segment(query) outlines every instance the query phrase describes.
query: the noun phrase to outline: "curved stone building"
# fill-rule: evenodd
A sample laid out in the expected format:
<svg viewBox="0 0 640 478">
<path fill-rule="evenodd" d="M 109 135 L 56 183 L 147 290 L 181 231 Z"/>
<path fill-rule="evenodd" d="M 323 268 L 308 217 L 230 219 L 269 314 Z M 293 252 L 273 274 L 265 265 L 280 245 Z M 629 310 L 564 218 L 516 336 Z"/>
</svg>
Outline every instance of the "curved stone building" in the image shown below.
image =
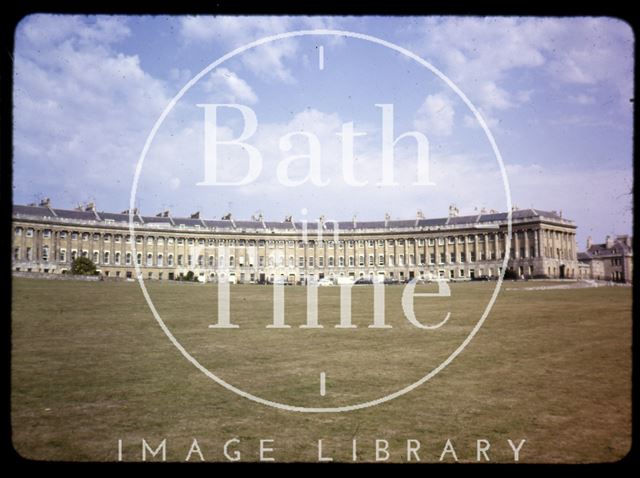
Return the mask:
<svg viewBox="0 0 640 478">
<path fill-rule="evenodd" d="M 224 278 L 241 283 L 285 280 L 290 283 L 345 276 L 405 281 L 413 278 L 467 280 L 483 276 L 495 278 L 501 271 L 507 232 L 507 213 L 492 213 L 460 216 L 454 208 L 448 217 L 428 219 L 419 214 L 416 219 L 373 221 L 330 221 L 322 219 L 312 222 L 286 220 L 282 222 L 265 221 L 261 216 L 247 220 L 236 220 L 229 215 L 219 220 L 202 219 L 197 212 L 188 218 L 172 217 L 167 211 L 152 217 L 133 211 L 136 234 L 131 238 L 128 225 L 129 213 L 98 212 L 93 204 L 72 210 L 54 208 L 46 199 L 38 205 L 13 205 L 13 271 L 59 274 L 68 272 L 74 258 L 84 256 L 90 258 L 103 276 L 129 278 L 135 277 L 135 263 L 140 264 L 144 279 L 171 280 L 192 272 L 200 281 L 216 281 Z M 513 233 L 509 267 L 521 277 L 573 278 L 578 276 L 575 224 L 555 212 L 526 209 L 513 211 Z"/>
</svg>

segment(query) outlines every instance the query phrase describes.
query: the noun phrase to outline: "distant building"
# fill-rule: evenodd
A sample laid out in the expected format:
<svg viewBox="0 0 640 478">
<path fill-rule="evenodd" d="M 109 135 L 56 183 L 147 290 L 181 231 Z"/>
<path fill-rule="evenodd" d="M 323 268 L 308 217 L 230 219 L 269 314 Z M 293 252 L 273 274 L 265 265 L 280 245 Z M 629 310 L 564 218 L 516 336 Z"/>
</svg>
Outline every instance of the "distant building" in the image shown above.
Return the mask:
<svg viewBox="0 0 640 478">
<path fill-rule="evenodd" d="M 632 282 L 633 272 L 633 258 L 632 237 L 628 235 L 620 235 L 615 237 L 607 236 L 605 243 L 597 244 L 592 243 L 591 236 L 587 240 L 587 244 L 586 251 L 578 253 L 579 268 L 579 277 L 586 279 L 605 280 L 619 282 Z"/>
<path fill-rule="evenodd" d="M 393 220 L 387 215 L 384 221 L 329 221 L 322 217 L 317 221 L 296 221 L 289 217 L 281 222 L 264 220 L 261 215 L 248 220 L 237 220 L 228 213 L 218 220 L 204 219 L 197 213 L 185 218 L 173 217 L 167 210 L 151 216 L 143 216 L 136 210 L 131 211 L 136 235 L 131 237 L 129 227 L 129 210 L 119 213 L 101 212 L 91 203 L 73 210 L 53 208 L 47 199 L 41 205 L 13 205 L 13 270 L 57 274 L 68 272 L 75 257 L 89 257 L 103 276 L 133 278 L 137 264 L 144 279 L 169 280 L 192 273 L 203 282 L 227 280 L 240 283 L 284 281 L 289 283 L 340 277 L 405 280 L 421 278 L 427 279 L 470 280 L 482 276 L 495 278 L 501 274 L 508 234 L 508 213 L 492 211 L 460 216 L 454 207 L 446 218 L 427 218 L 419 211 L 415 219 Z M 574 223 L 558 213 L 533 209 L 512 211 L 512 231 L 508 269 L 520 277 L 576 278 L 579 274 Z"/>
</svg>

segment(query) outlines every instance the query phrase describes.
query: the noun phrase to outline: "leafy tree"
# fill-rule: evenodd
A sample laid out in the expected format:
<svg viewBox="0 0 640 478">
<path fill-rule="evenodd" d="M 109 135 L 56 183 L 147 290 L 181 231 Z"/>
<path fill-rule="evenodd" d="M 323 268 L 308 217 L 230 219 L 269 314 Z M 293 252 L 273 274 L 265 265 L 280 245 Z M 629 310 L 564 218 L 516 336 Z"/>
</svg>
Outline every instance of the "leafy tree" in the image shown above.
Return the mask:
<svg viewBox="0 0 640 478">
<path fill-rule="evenodd" d="M 75 275 L 97 275 L 96 266 L 89 258 L 84 257 L 79 257 L 74 259 L 71 266 L 71 273 Z"/>
</svg>

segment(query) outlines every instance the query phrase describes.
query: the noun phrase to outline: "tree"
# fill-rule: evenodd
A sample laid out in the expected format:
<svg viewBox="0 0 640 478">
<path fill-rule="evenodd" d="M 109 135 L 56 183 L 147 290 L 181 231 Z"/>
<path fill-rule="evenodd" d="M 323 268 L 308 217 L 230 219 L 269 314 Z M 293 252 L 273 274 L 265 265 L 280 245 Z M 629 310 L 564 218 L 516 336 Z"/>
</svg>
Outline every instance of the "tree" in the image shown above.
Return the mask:
<svg viewBox="0 0 640 478">
<path fill-rule="evenodd" d="M 88 258 L 84 257 L 79 257 L 74 259 L 71 266 L 71 273 L 75 275 L 96 275 L 97 273 L 95 264 Z"/>
</svg>

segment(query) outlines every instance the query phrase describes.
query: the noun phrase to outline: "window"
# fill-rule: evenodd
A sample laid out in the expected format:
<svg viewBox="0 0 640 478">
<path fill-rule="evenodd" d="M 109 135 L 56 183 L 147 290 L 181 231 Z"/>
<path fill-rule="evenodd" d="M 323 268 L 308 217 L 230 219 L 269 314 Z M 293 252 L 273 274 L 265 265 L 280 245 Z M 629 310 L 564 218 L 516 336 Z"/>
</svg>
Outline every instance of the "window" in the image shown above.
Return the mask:
<svg viewBox="0 0 640 478">
<path fill-rule="evenodd" d="M 66 249 L 61 249 L 60 252 L 60 262 L 66 262 Z"/>
<path fill-rule="evenodd" d="M 429 238 L 428 240 L 428 244 L 429 246 L 433 246 L 435 243 L 435 242 L 434 238 Z"/>
<path fill-rule="evenodd" d="M 404 266 L 404 255 L 399 255 L 398 258 L 398 265 L 400 266 Z"/>
<path fill-rule="evenodd" d="M 349 248 L 353 248 L 355 244 L 354 240 L 349 240 L 348 243 Z"/>
<path fill-rule="evenodd" d="M 424 240 L 423 238 L 419 238 L 418 240 L 418 244 L 419 246 L 423 246 L 424 244 Z"/>
<path fill-rule="evenodd" d="M 440 254 L 440 262 L 438 263 L 443 264 L 445 263 L 445 253 L 443 252 L 441 253 Z"/>
<path fill-rule="evenodd" d="M 383 266 L 385 265 L 385 261 L 383 253 L 378 256 L 378 264 L 379 266 Z"/>
<path fill-rule="evenodd" d="M 459 272 L 459 277 L 465 277 L 465 274 L 464 269 L 460 269 Z"/>
<path fill-rule="evenodd" d="M 208 259 L 208 263 L 209 267 L 214 267 L 215 265 L 215 259 L 213 255 L 210 255 Z"/>
<path fill-rule="evenodd" d="M 289 267 L 293 268 L 295 265 L 294 258 L 293 256 L 289 256 L 289 260 L 288 261 Z"/>
<path fill-rule="evenodd" d="M 122 235 L 118 234 L 114 236 L 114 242 L 117 243 L 121 243 L 122 237 Z"/>
<path fill-rule="evenodd" d="M 26 257 L 27 261 L 31 261 L 33 258 L 32 248 L 31 247 L 27 247 L 26 252 Z"/>
<path fill-rule="evenodd" d="M 373 247 L 374 245 L 374 240 L 368 240 L 367 243 L 369 247 Z"/>
<path fill-rule="evenodd" d="M 309 267 L 313 267 L 314 265 L 314 257 L 309 257 L 308 260 L 308 265 Z"/>
<path fill-rule="evenodd" d="M 184 243 L 184 238 L 180 237 L 182 238 L 178 238 L 177 240 L 177 244 L 179 245 L 183 245 Z"/>
<path fill-rule="evenodd" d="M 164 266 L 164 259 L 162 254 L 158 254 L 157 259 L 157 266 L 161 267 Z"/>
<path fill-rule="evenodd" d="M 421 253 L 419 256 L 419 265 L 421 265 L 421 266 L 425 264 L 425 260 L 426 258 L 425 254 Z"/>
<path fill-rule="evenodd" d="M 105 264 L 109 264 L 110 256 L 110 255 L 109 251 L 104 251 L 103 254 L 103 263 Z"/>
<path fill-rule="evenodd" d="M 329 258 L 328 256 L 328 265 L 329 267 L 333 267 L 334 265 L 334 259 L 331 255 Z"/>
<path fill-rule="evenodd" d="M 189 267 L 193 265 L 193 261 L 192 256 L 190 253 L 187 257 L 187 264 Z"/>
<path fill-rule="evenodd" d="M 438 245 L 444 245 L 444 243 L 445 239 L 443 237 L 439 237 L 438 240 Z"/>
<path fill-rule="evenodd" d="M 201 238 L 201 239 L 198 240 L 198 244 L 200 245 L 204 245 L 205 244 L 205 240 Z"/>
<path fill-rule="evenodd" d="M 365 265 L 365 256 L 363 255 L 359 255 L 359 259 L 358 263 L 360 267 L 366 266 Z"/>
<path fill-rule="evenodd" d="M 410 266 L 414 266 L 415 264 L 415 256 L 412 254 L 410 254 L 409 257 L 409 264 Z"/>
<path fill-rule="evenodd" d="M 448 239 L 448 243 L 450 244 L 454 244 L 455 242 L 455 237 L 451 236 L 449 236 Z"/>
<path fill-rule="evenodd" d="M 125 265 L 131 265 L 132 261 L 132 256 L 130 252 L 127 252 L 125 256 Z"/>
<path fill-rule="evenodd" d="M 51 236 L 51 230 L 49 229 L 45 229 L 43 232 L 43 237 L 46 238 L 50 238 Z"/>
<path fill-rule="evenodd" d="M 319 267 L 324 267 L 324 257 L 319 257 L 318 259 L 318 263 Z"/>
<path fill-rule="evenodd" d="M 431 253 L 429 259 L 429 264 L 435 264 L 435 253 Z"/>
<path fill-rule="evenodd" d="M 14 260 L 20 260 L 20 249 L 19 247 L 14 249 L 14 253 L 13 256 Z"/>
<path fill-rule="evenodd" d="M 42 259 L 45 263 L 46 262 L 49 260 L 49 248 L 46 244 L 42 249 Z"/>
<path fill-rule="evenodd" d="M 229 259 L 229 265 L 230 267 L 234 267 L 235 265 L 235 260 L 234 256 L 230 256 Z"/>
<path fill-rule="evenodd" d="M 22 234 L 23 229 L 20 227 L 16 227 L 15 230 L 15 236 L 21 236 Z"/>
<path fill-rule="evenodd" d="M 379 239 L 378 242 L 378 246 L 383 247 L 384 245 L 384 241 L 383 239 Z"/>
<path fill-rule="evenodd" d="M 388 242 L 386 243 L 390 246 L 393 246 L 395 243 L 396 242 L 392 239 L 390 239 L 386 241 Z"/>
<path fill-rule="evenodd" d="M 192 238 L 188 238 L 187 242 L 189 246 L 190 245 L 193 245 L 194 243 L 194 239 Z"/>
<path fill-rule="evenodd" d="M 120 265 L 121 261 L 121 254 L 120 252 L 116 252 L 115 255 L 115 262 L 114 260 L 115 265 Z"/>
<path fill-rule="evenodd" d="M 305 258 L 303 257 L 299 257 L 299 267 L 304 267 L 305 262 Z"/>
<path fill-rule="evenodd" d="M 173 245 L 175 240 L 173 237 L 169 237 L 167 240 L 167 244 L 169 245 Z"/>
<path fill-rule="evenodd" d="M 110 242 L 111 236 L 110 234 L 105 234 L 103 237 L 104 242 Z"/>
<path fill-rule="evenodd" d="M 125 243 L 130 244 L 131 242 L 131 237 L 130 235 L 126 235 L 125 238 Z"/>
<path fill-rule="evenodd" d="M 456 256 L 455 252 L 451 252 L 450 255 L 450 263 L 455 263 L 456 261 Z"/>
<path fill-rule="evenodd" d="M 75 249 L 71 251 L 71 259 L 72 261 L 76 259 L 77 257 L 77 252 Z"/>
<path fill-rule="evenodd" d="M 368 265 L 370 266 L 374 266 L 375 264 L 375 258 L 373 254 L 370 254 L 368 257 Z"/>
<path fill-rule="evenodd" d="M 388 258 L 388 265 L 390 266 L 394 266 L 395 264 L 395 260 L 394 255 L 389 255 Z"/>
<path fill-rule="evenodd" d="M 148 266 L 152 266 L 153 264 L 153 255 L 150 253 L 147 254 L 146 265 Z"/>
<path fill-rule="evenodd" d="M 264 267 L 265 261 L 265 257 L 261 255 L 260 257 L 259 255 L 259 267 Z"/>
<path fill-rule="evenodd" d="M 95 264 L 99 264 L 99 251 L 94 251 L 93 254 L 93 261 Z"/>
<path fill-rule="evenodd" d="M 138 244 L 142 244 L 143 240 L 143 237 L 141 236 L 137 236 L 136 239 L 136 243 Z"/>
<path fill-rule="evenodd" d="M 71 239 L 73 240 L 77 240 L 78 238 L 78 232 L 72 232 L 71 235 Z"/>
<path fill-rule="evenodd" d="M 353 256 L 349 256 L 348 262 L 349 266 L 350 267 L 354 267 L 355 263 L 355 258 Z"/>
<path fill-rule="evenodd" d="M 339 256 L 338 261 L 339 267 L 344 267 L 344 258 L 343 256 Z"/>
<path fill-rule="evenodd" d="M 169 254 L 167 258 L 167 265 L 169 266 L 173 266 L 173 261 L 174 257 L 173 254 Z"/>
<path fill-rule="evenodd" d="M 164 245 L 164 237 L 158 237 L 157 240 L 157 245 Z"/>
<path fill-rule="evenodd" d="M 464 243 L 464 236 L 458 236 L 458 243 Z"/>
<path fill-rule="evenodd" d="M 473 250 L 471 253 L 470 251 L 469 261 L 471 262 L 475 262 L 476 260 L 476 254 Z"/>
<path fill-rule="evenodd" d="M 28 228 L 26 231 L 26 237 L 33 237 L 34 231 L 34 229 L 32 228 Z"/>
<path fill-rule="evenodd" d="M 203 255 L 199 255 L 197 260 L 198 262 L 198 266 L 200 267 L 204 266 L 204 257 Z"/>
<path fill-rule="evenodd" d="M 83 249 L 81 255 L 82 257 L 87 258 L 89 257 L 88 252 L 87 250 Z"/>
<path fill-rule="evenodd" d="M 93 236 L 93 240 L 96 241 L 100 240 L 100 234 L 98 233 L 94 233 Z"/>
<path fill-rule="evenodd" d="M 67 231 L 60 231 L 59 234 L 60 239 L 66 239 L 67 235 Z"/>
</svg>

